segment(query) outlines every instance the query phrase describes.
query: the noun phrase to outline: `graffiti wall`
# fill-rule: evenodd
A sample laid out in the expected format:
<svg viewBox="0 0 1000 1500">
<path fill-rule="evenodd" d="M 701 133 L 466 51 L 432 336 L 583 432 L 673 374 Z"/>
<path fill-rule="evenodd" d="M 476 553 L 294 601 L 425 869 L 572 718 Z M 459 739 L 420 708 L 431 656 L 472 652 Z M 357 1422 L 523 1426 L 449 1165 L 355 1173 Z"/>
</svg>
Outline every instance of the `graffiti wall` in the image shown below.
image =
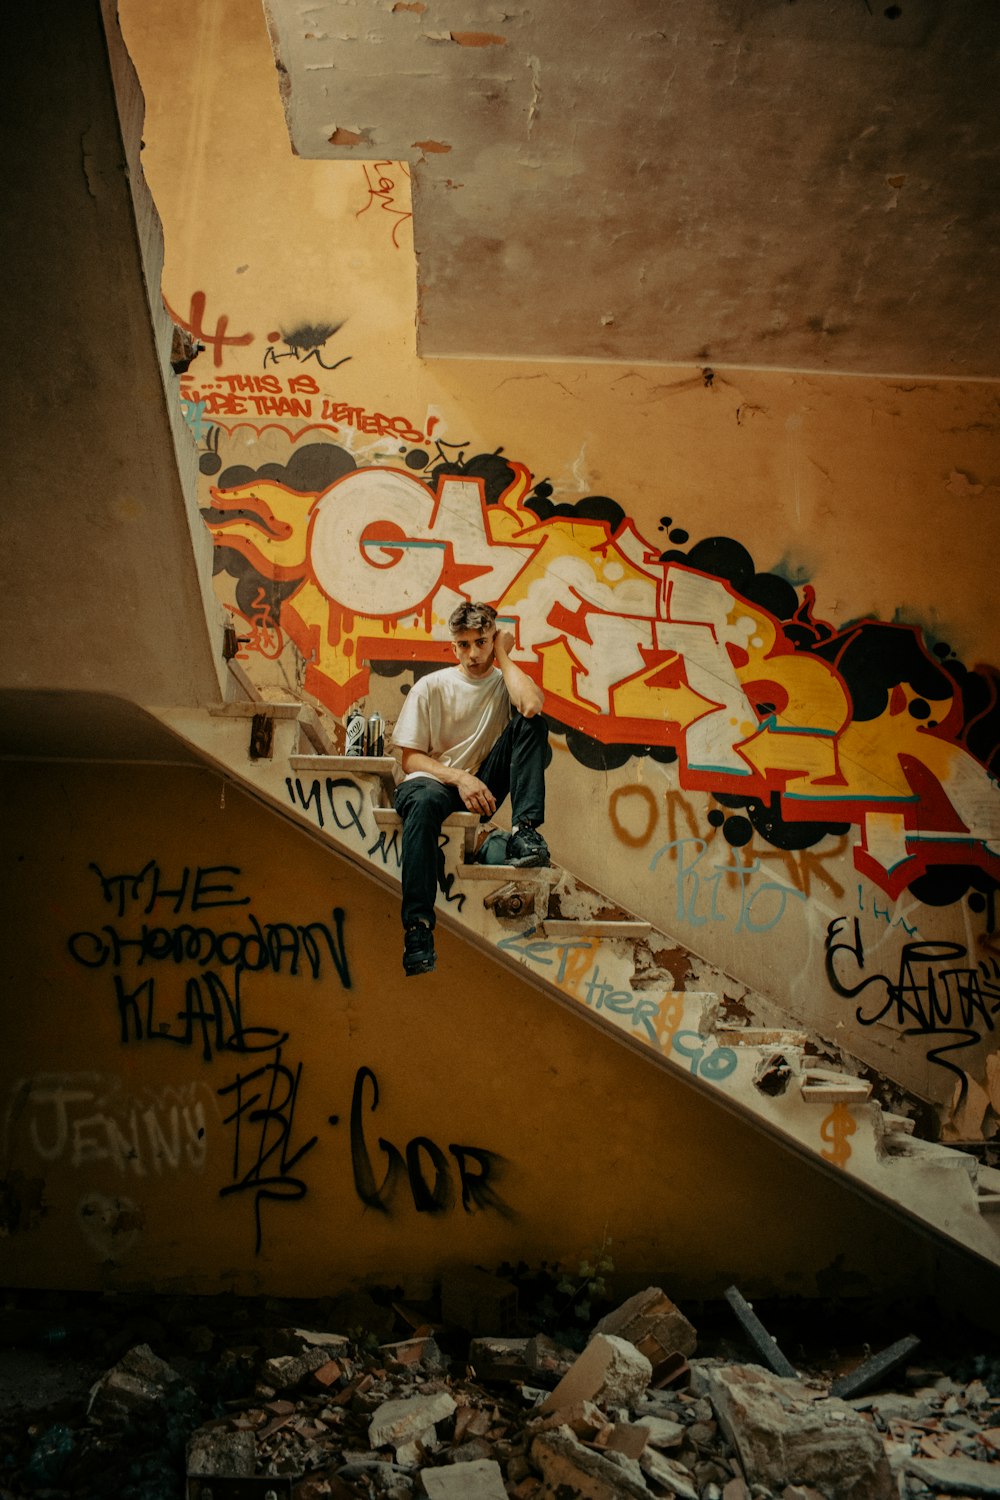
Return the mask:
<svg viewBox="0 0 1000 1500">
<path fill-rule="evenodd" d="M 166 228 L 168 305 L 197 350 L 179 379 L 179 397 L 200 456 L 203 517 L 214 542 L 218 589 L 236 624 L 244 665 L 260 682 L 304 687 L 336 728 L 354 703 L 377 707 L 391 724 L 416 676 L 447 660 L 443 622 L 462 598 L 490 600 L 516 636 L 515 660 L 542 686 L 554 744 L 546 834 L 560 862 L 768 997 L 777 1009 L 939 1106 L 946 1131 L 975 1140 L 1000 1125 L 997 891 L 1000 872 L 1000 625 L 981 608 L 991 586 L 988 534 L 1000 487 L 997 393 L 992 387 L 731 371 L 419 361 L 413 343 L 413 263 L 407 163 L 302 163 L 289 155 L 264 27 L 236 2 L 218 7 L 196 66 L 183 42 L 185 8 L 124 5 L 125 31 L 148 96 L 146 169 Z M 239 98 L 222 79 L 238 58 Z"/>
<path fill-rule="evenodd" d="M 0 1078 L 3 1155 L 0 1260 L 6 1285 L 150 1285 L 322 1295 L 351 1277 L 422 1286 L 446 1264 L 534 1263 L 585 1254 L 610 1239 L 617 1270 L 640 1277 L 669 1268 L 675 1285 L 700 1289 L 740 1272 L 747 1280 L 795 1291 L 830 1273 L 891 1285 L 897 1275 L 899 1226 L 753 1134 L 732 1152 L 730 1120 L 621 1046 L 593 1047 L 593 1033 L 515 978 L 481 966 L 470 985 L 461 943 L 440 932 L 441 967 L 431 1002 L 407 993 L 399 966 L 398 906 L 385 891 L 209 773 L 179 768 L 7 766 L 9 864 L 2 894 L 10 920 L 5 979 L 7 1029 Z M 733 1215 L 771 1208 L 738 1267 L 733 1259 Z M 813 1210 L 790 1229 L 780 1203 L 789 1194 Z M 930 1257 L 914 1240 L 908 1277 Z"/>
</svg>

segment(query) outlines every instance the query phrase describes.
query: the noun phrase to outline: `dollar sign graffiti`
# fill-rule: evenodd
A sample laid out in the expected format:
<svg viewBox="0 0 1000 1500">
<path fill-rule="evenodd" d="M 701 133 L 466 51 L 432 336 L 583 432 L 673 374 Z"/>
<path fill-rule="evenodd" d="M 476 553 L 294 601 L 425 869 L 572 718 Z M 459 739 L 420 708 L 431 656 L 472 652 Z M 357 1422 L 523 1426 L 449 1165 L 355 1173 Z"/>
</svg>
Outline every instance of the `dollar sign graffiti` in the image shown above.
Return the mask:
<svg viewBox="0 0 1000 1500">
<path fill-rule="evenodd" d="M 849 1137 L 855 1133 L 857 1126 L 846 1102 L 840 1100 L 834 1104 L 830 1113 L 823 1121 L 821 1127 L 821 1139 L 831 1144 L 831 1149 L 823 1149 L 821 1155 L 838 1166 L 844 1166 L 851 1155 Z"/>
<path fill-rule="evenodd" d="M 656 1021 L 656 1032 L 664 1055 L 670 1055 L 674 1034 L 679 1028 L 683 1019 L 684 1004 L 682 995 L 675 994 L 664 998 L 665 1002 Z"/>
</svg>

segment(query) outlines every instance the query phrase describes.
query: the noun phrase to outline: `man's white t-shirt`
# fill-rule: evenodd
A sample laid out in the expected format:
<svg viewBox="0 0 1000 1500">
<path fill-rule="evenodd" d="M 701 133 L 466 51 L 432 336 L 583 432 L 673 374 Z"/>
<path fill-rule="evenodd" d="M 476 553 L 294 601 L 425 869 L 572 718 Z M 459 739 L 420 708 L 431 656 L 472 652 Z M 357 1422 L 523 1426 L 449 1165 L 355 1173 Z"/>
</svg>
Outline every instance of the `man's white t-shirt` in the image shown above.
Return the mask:
<svg viewBox="0 0 1000 1500">
<path fill-rule="evenodd" d="M 502 674 L 496 667 L 484 679 L 470 680 L 458 666 L 444 668 L 418 680 L 406 698 L 392 737 L 393 744 L 399 748 L 415 749 L 429 754 L 451 768 L 476 772 L 508 724 L 511 714 L 510 700 Z M 422 776 L 435 779 L 430 772 L 416 771 L 406 775 L 407 780 Z"/>
</svg>

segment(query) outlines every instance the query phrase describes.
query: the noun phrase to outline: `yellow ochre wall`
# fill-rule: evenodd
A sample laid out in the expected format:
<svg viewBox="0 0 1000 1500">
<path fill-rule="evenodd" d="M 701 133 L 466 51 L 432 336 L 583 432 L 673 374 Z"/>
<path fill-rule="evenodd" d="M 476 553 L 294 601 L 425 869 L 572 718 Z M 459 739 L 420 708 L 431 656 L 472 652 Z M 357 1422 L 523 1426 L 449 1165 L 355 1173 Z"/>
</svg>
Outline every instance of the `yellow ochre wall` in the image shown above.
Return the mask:
<svg viewBox="0 0 1000 1500">
<path fill-rule="evenodd" d="M 202 506 L 217 549 L 219 595 L 242 633 L 244 666 L 267 687 L 309 687 L 337 730 L 352 703 L 394 722 L 417 665 L 439 657 L 450 606 L 469 593 L 494 600 L 519 631 L 516 658 L 544 684 L 549 716 L 583 734 L 582 759 L 556 734 L 545 832 L 560 863 L 763 996 L 774 1010 L 935 1105 L 949 1139 L 989 1140 L 1000 1126 L 998 887 L 1000 824 L 997 612 L 984 607 L 994 589 L 1000 462 L 996 384 L 679 367 L 422 360 L 417 356 L 409 178 L 420 162 L 300 161 L 290 152 L 264 20 L 256 0 L 122 0 L 122 26 L 147 96 L 144 167 L 165 226 L 164 297 L 203 346 L 178 386 L 199 455 Z M 882 699 L 866 706 L 837 659 L 802 650 L 801 633 L 834 634 L 881 684 Z M 799 640 L 752 600 L 759 578 L 796 590 Z M 482 513 L 441 497 L 446 471 L 485 486 Z M 800 843 L 760 826 L 772 797 L 783 813 L 813 825 Z M 748 760 L 760 769 L 756 823 L 732 803 Z M 530 498 L 535 485 L 557 512 L 540 520 Z M 723 557 L 746 556 L 746 576 L 727 575 Z M 397 488 L 390 502 L 378 483 L 388 469 Z M 573 275 L 572 246 L 552 246 Z"/>
<path fill-rule="evenodd" d="M 705 1295 L 737 1278 L 748 1292 L 920 1287 L 935 1273 L 922 1240 L 441 932 L 441 966 L 432 981 L 403 985 L 396 900 L 208 772 L 149 766 L 6 763 L 4 1158 L 0 1270 L 9 1285 L 141 1285 L 311 1292 L 355 1276 L 427 1279 L 448 1262 L 590 1257 L 607 1237 L 622 1276 L 662 1275 L 675 1295 Z M 856 615 L 924 622 L 968 663 L 997 661 L 997 621 L 981 609 L 992 588 L 996 475 L 996 387 L 924 382 L 679 369 L 420 362 L 413 343 L 414 270 L 403 164 L 311 163 L 291 157 L 257 0 L 128 0 L 122 20 L 148 97 L 145 167 L 166 227 L 165 298 L 206 347 L 167 397 L 181 403 L 201 472 L 201 505 L 231 504 L 229 525 L 208 528 L 221 560 L 243 499 L 286 507 L 259 555 L 267 578 L 302 563 L 323 462 L 343 453 L 361 474 L 394 468 L 432 497 L 438 457 L 503 452 L 562 504 L 606 494 L 655 551 L 679 525 L 694 539 L 725 535 L 750 548 L 757 565 L 816 588 L 817 614 L 842 625 Z M 918 910 L 855 867 L 861 823 L 787 860 L 760 840 L 731 846 L 711 821 L 711 790 L 683 783 L 677 764 L 641 754 L 608 771 L 585 766 L 556 734 L 547 831 L 558 859 L 786 1008 L 932 1098 L 948 1102 L 955 1077 L 926 1059 L 935 1036 L 902 1036 L 911 1018 L 893 1013 L 867 1029 L 827 986 L 822 952 L 828 924 L 855 909 L 870 966 L 893 974 L 910 933 L 953 943 L 971 1006 L 966 1066 L 971 1100 L 985 1099 L 995 1059 L 996 923 L 986 900 Z M 193 651 L 207 647 L 194 548 L 179 588 L 176 502 L 158 488 L 173 443 L 133 440 L 127 471 L 111 436 L 151 389 L 110 386 L 115 340 L 140 327 L 135 268 L 92 254 L 82 268 L 129 317 L 102 330 L 93 301 L 69 354 L 56 335 L 19 354 L 32 381 L 33 436 L 8 438 L 26 550 L 13 574 L 9 639 L 36 643 L 29 670 L 11 653 L 17 688 L 44 687 L 54 754 L 88 756 L 89 738 L 59 718 L 72 687 L 123 694 L 94 755 L 107 753 L 131 699 L 162 708 L 211 700 L 215 670 L 188 682 Z M 419 619 L 350 621 L 310 582 L 282 605 L 236 600 L 231 572 L 219 572 L 219 594 L 244 636 L 245 668 L 283 699 L 301 680 L 296 633 L 311 667 L 351 676 L 434 644 L 442 599 Z M 247 973 L 241 983 L 243 1045 L 232 1047 L 231 976 L 197 960 L 100 963 L 92 932 L 194 922 L 210 936 L 260 923 L 327 924 L 339 906 L 350 988 L 325 952 L 320 973 Z M 78 218 L 99 248 L 111 232 L 102 179 L 122 184 L 115 142 L 80 140 L 62 92 L 37 87 L 36 108 L 58 122 L 60 177 L 33 165 L 30 182 L 62 210 L 48 239 L 43 301 L 56 325 L 83 317 L 69 266 L 51 256 L 53 239 L 79 254 Z M 405 1163 L 385 1212 L 360 1198 L 350 1150 L 351 1096 L 362 1069 L 365 1136 L 378 1188 L 394 1150 Z M 549 579 L 595 528 L 566 516 L 543 526 Z M 413 672 L 372 676 L 359 699 L 394 718 Z M 411 1142 L 433 1196 L 432 1163 L 442 1164 L 438 1212 L 418 1212 L 404 1172 Z M 66 457 L 66 421 L 82 385 L 99 396 L 77 442 L 87 471 Z M 463 1209 L 454 1147 L 504 1201 Z M 401 550 L 384 527 L 364 555 L 391 575 Z M 469 567 L 468 542 L 443 514 L 435 539 Z M 184 1010 L 223 1005 L 222 1036 L 198 1019 L 184 1041 Z M 497 533 L 471 560 L 494 564 L 519 533 Z M 704 842 L 705 864 L 693 876 L 677 841 Z M 155 982 L 154 1037 L 145 1032 L 145 982 Z M 981 812 L 995 818 L 995 789 L 979 777 Z M 142 504 L 117 504 L 122 472 Z M 212 494 L 242 464 L 250 481 Z M 116 979 L 133 1028 L 122 1040 Z M 147 872 L 134 899 L 117 878 Z M 985 1103 L 967 1129 L 994 1125 Z M 326 716 L 338 729 L 348 689 Z M 244 515 L 247 550 L 263 535 Z"/>
<path fill-rule="evenodd" d="M 641 1286 L 654 1273 L 678 1296 L 707 1296 L 729 1285 L 805 1296 L 881 1288 L 912 1293 L 927 1285 L 934 1257 L 919 1236 L 584 1024 L 441 929 L 437 975 L 411 982 L 401 976 L 398 901 L 208 769 L 57 765 L 5 766 L 9 858 L 4 871 L 6 1035 L 3 1062 L 5 1179 L 0 1271 L 7 1285 L 122 1286 L 318 1295 L 356 1278 L 424 1291 L 447 1265 L 559 1261 L 570 1268 L 606 1244 L 617 1274 Z M 237 1028 L 225 998 L 218 1032 L 211 999 L 236 993 L 232 969 L 219 962 L 256 923 L 282 947 L 274 968 L 242 974 Z M 351 1162 L 352 1093 L 364 1068 L 363 1134 L 382 1208 L 362 1202 Z M 199 929 L 197 958 L 181 939 L 180 959 L 145 957 L 132 945 L 144 929 Z M 406 1170 L 387 1188 L 385 1142 L 404 1156 L 421 1137 L 422 1211 L 417 1211 Z M 339 966 L 317 927 L 318 972 L 313 975 L 300 930 L 318 922 L 332 933 Z M 467 1181 L 484 1201 L 463 1207 L 455 1149 L 464 1146 Z M 149 951 L 173 940 L 152 933 Z M 446 1174 L 434 1205 L 437 1164 Z"/>
</svg>

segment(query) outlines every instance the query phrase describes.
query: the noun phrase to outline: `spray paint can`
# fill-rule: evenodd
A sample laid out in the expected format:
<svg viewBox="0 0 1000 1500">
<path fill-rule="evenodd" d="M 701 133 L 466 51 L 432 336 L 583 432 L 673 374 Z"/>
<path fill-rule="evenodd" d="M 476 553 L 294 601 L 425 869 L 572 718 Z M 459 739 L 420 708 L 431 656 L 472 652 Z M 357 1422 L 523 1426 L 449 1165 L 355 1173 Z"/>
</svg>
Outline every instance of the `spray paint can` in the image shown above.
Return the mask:
<svg viewBox="0 0 1000 1500">
<path fill-rule="evenodd" d="M 365 752 L 365 717 L 360 710 L 352 709 L 347 718 L 345 728 L 345 755 L 350 756 L 363 756 Z"/>
<path fill-rule="evenodd" d="M 367 724 L 367 731 L 366 752 L 368 756 L 381 757 L 384 752 L 384 722 L 381 716 L 376 712 L 371 715 Z"/>
</svg>

